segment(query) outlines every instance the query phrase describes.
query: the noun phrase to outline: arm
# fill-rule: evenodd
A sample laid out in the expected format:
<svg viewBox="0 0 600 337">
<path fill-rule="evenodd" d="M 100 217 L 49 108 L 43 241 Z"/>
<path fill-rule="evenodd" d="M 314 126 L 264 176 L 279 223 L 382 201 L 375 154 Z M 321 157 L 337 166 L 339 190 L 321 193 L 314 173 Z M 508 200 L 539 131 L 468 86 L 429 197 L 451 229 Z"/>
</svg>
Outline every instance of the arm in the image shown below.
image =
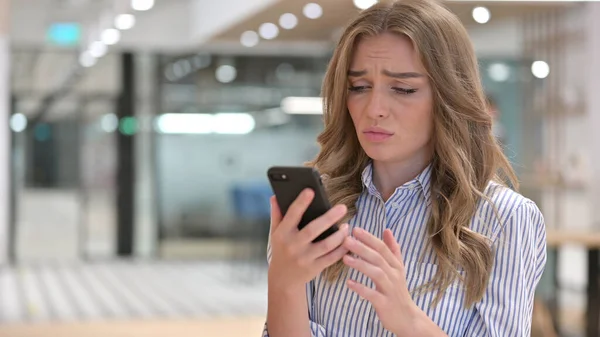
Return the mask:
<svg viewBox="0 0 600 337">
<path fill-rule="evenodd" d="M 537 206 L 533 202 L 529 201 L 518 207 L 501 230 L 494 243 L 495 255 L 494 265 L 486 292 L 482 300 L 475 304 L 475 316 L 464 336 L 479 336 L 502 337 L 508 336 L 523 337 L 529 337 L 530 333 L 535 290 L 543 272 L 546 262 L 546 234 L 543 216 Z"/>
<path fill-rule="evenodd" d="M 312 286 L 313 282 L 308 283 L 305 289 L 285 289 L 269 282 L 268 291 L 268 305 L 267 322 L 265 323 L 262 336 L 265 337 L 276 337 L 280 336 L 293 337 L 297 336 L 302 337 L 325 337 L 326 333 L 325 328 L 310 320 L 312 309 Z M 271 248 L 269 243 L 267 249 L 267 259 L 270 264 L 271 258 Z"/>
</svg>

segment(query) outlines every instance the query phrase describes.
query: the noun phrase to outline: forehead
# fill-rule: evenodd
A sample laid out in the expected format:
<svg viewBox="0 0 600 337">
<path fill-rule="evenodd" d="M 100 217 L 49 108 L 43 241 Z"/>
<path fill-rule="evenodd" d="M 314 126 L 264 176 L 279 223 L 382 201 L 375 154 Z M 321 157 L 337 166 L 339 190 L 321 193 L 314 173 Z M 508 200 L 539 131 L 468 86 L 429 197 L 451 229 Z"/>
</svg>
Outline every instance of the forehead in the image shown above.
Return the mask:
<svg viewBox="0 0 600 337">
<path fill-rule="evenodd" d="M 361 37 L 357 42 L 354 49 L 352 57 L 352 68 L 365 68 L 370 65 L 383 63 L 389 67 L 396 68 L 403 68 L 395 70 L 412 71 L 423 70 L 418 54 L 410 38 L 404 35 L 386 32 L 375 36 Z"/>
</svg>

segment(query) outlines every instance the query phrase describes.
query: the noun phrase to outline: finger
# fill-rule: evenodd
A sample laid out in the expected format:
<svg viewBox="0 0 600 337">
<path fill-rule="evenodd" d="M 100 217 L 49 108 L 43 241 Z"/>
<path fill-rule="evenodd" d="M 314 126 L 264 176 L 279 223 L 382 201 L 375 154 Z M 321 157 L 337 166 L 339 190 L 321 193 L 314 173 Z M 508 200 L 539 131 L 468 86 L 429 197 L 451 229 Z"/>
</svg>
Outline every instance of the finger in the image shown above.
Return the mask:
<svg viewBox="0 0 600 337">
<path fill-rule="evenodd" d="M 275 196 L 271 196 L 270 201 L 270 217 L 271 221 L 270 230 L 271 235 L 281 222 L 282 218 L 281 212 L 277 203 L 276 198 Z"/>
<path fill-rule="evenodd" d="M 312 201 L 314 197 L 314 192 L 310 189 L 304 189 L 292 203 L 283 217 L 282 222 L 289 229 L 296 228 L 296 229 L 301 220 L 303 215 Z"/>
<path fill-rule="evenodd" d="M 386 245 L 398 260 L 398 261 L 402 263 L 403 259 L 402 258 L 402 254 L 400 248 L 400 247 L 393 234 L 391 230 L 387 229 L 386 229 L 383 234 L 383 240 Z"/>
<path fill-rule="evenodd" d="M 349 228 L 348 224 L 344 224 L 336 232 L 325 239 L 315 244 L 310 246 L 309 258 L 316 259 L 329 253 L 342 245 L 345 239 L 349 234 L 348 230 Z"/>
<path fill-rule="evenodd" d="M 344 263 L 348 266 L 360 272 L 371 279 L 375 284 L 378 290 L 382 293 L 389 293 L 392 289 L 392 284 L 391 279 L 392 279 L 385 269 L 378 266 L 372 264 L 364 260 L 355 258 L 349 255 L 343 257 Z"/>
<path fill-rule="evenodd" d="M 381 268 L 391 268 L 387 262 L 380 253 L 365 244 L 357 239 L 349 236 L 344 240 L 344 246 L 351 252 L 355 254 L 360 258 L 368 262 Z"/>
<path fill-rule="evenodd" d="M 300 231 L 301 239 L 305 242 L 311 242 L 333 225 L 337 223 L 344 217 L 347 212 L 347 207 L 344 205 L 336 205 L 321 216 L 312 221 Z"/>
<path fill-rule="evenodd" d="M 356 239 L 364 244 L 368 247 L 379 253 L 387 263 L 389 265 L 394 268 L 399 268 L 400 266 L 398 259 L 386 243 L 374 236 L 370 233 L 364 230 L 359 228 L 354 228 L 354 235 Z M 395 238 L 392 239 L 395 241 Z"/>
<path fill-rule="evenodd" d="M 362 298 L 368 301 L 375 307 L 380 307 L 385 299 L 384 295 L 375 289 L 368 287 L 353 280 L 349 279 L 348 278 L 347 283 L 348 288 L 358 294 Z"/>
<path fill-rule="evenodd" d="M 328 267 L 341 260 L 348 252 L 348 250 L 342 246 L 340 246 L 331 252 L 317 259 L 315 264 L 319 270 L 323 270 Z"/>
</svg>

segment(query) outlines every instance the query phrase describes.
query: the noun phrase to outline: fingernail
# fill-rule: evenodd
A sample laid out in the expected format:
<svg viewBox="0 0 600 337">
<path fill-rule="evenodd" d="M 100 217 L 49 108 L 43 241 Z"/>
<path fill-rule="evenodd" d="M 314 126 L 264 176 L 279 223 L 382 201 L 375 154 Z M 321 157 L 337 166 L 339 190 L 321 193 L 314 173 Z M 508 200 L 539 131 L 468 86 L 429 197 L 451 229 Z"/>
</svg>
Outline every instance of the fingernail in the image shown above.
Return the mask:
<svg viewBox="0 0 600 337">
<path fill-rule="evenodd" d="M 349 225 L 348 224 L 344 224 L 341 226 L 341 230 L 345 233 L 347 234 L 348 233 L 348 229 Z"/>
</svg>

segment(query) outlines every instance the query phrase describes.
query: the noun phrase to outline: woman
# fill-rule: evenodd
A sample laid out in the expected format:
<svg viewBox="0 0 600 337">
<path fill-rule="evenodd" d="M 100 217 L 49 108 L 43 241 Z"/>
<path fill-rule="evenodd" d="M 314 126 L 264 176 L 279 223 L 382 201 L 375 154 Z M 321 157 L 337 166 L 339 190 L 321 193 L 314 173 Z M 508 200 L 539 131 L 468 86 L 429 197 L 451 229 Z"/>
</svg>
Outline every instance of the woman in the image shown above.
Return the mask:
<svg viewBox="0 0 600 337">
<path fill-rule="evenodd" d="M 405 0 L 389 4 L 379 4 L 361 13 L 345 30 L 335 50 L 323 83 L 324 111 L 324 130 L 318 139 L 322 149 L 312 165 L 323 174 L 325 186 L 335 207 L 300 231 L 295 227 L 313 196 L 313 191 L 304 191 L 283 218 L 272 198 L 271 229 L 268 253 L 268 311 L 264 334 L 273 337 L 316 336 L 503 336 L 530 336 L 534 292 L 546 262 L 544 219 L 535 204 L 502 184 L 503 179 L 515 187 L 514 173 L 491 132 L 492 123 L 479 78 L 477 61 L 466 31 L 457 18 L 436 2 L 424 0 Z M 335 234 L 315 244 L 311 241 L 335 222 L 344 224 Z"/>
</svg>

